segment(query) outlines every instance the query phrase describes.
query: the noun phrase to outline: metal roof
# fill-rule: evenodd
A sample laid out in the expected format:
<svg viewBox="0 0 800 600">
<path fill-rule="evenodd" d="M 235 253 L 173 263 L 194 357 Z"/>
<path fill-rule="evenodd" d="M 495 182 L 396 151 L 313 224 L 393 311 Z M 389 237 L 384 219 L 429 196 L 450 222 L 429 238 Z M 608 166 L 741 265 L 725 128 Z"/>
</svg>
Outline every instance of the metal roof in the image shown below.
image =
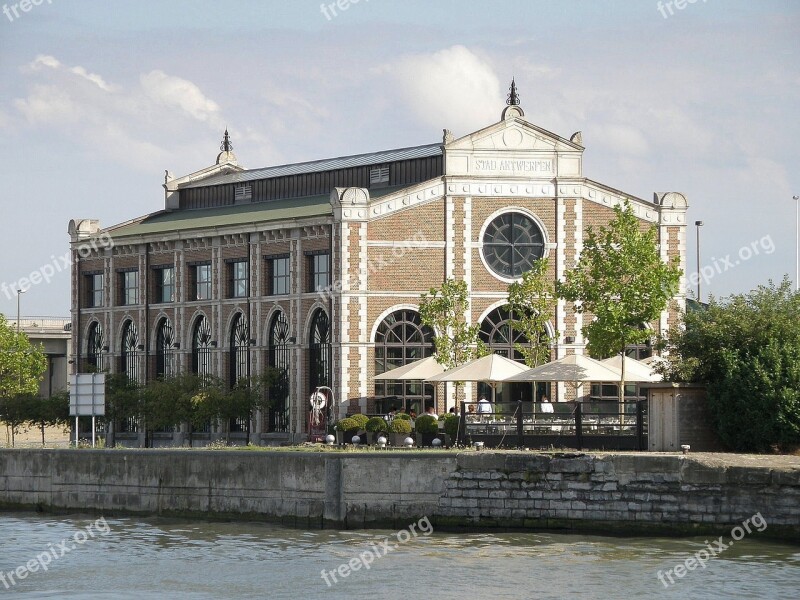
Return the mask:
<svg viewBox="0 0 800 600">
<path fill-rule="evenodd" d="M 189 230 L 231 226 L 237 226 L 267 222 L 330 215 L 332 211 L 330 195 L 324 195 L 213 208 L 172 211 L 164 211 L 150 215 L 136 222 L 106 229 L 116 238 L 155 234 L 164 234 Z"/>
<path fill-rule="evenodd" d="M 441 143 L 426 145 L 327 159 L 248 170 L 233 173 L 223 174 L 195 181 L 179 186 L 181 189 L 201 187 L 244 182 L 293 175 L 321 172 L 354 167 L 374 165 L 404 160 L 436 156 L 442 154 L 442 147 Z"/>
</svg>

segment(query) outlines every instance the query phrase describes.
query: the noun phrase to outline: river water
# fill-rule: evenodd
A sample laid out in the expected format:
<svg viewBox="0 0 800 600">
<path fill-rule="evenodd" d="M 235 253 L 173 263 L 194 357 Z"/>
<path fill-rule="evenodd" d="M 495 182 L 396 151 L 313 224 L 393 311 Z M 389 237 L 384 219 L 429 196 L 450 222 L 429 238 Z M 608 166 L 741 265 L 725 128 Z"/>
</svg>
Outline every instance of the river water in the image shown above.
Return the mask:
<svg viewBox="0 0 800 600">
<path fill-rule="evenodd" d="M 762 539 L 755 531 L 724 550 L 711 546 L 719 554 L 677 577 L 675 567 L 695 555 L 705 560 L 706 538 L 627 538 L 555 533 L 453 533 L 433 531 L 426 520 L 409 524 L 401 531 L 306 531 L 259 523 L 210 522 L 153 518 L 98 518 L 83 516 L 44 516 L 22 513 L 0 513 L 0 597 L 97 599 L 172 598 L 208 599 L 229 598 L 467 599 L 656 598 L 800 598 L 800 547 Z M 664 574 L 672 568 L 672 585 Z M 722 545 L 733 541 L 725 536 Z"/>
</svg>

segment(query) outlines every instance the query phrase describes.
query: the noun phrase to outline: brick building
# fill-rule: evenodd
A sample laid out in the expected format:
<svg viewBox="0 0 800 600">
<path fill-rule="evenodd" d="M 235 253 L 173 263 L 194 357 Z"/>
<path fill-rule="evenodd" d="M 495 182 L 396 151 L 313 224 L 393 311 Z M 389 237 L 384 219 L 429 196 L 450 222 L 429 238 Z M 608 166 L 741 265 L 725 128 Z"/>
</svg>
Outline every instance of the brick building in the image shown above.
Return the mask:
<svg viewBox="0 0 800 600">
<path fill-rule="evenodd" d="M 505 303 L 507 286 L 540 257 L 547 255 L 554 280 L 577 262 L 586 225 L 607 223 L 613 216 L 612 207 L 628 199 L 643 225 L 657 224 L 662 257 L 679 256 L 685 268 L 686 200 L 680 193 L 658 193 L 651 203 L 584 177 L 581 132 L 564 139 L 527 121 L 513 88 L 499 122 L 455 140 L 446 129 L 441 143 L 303 163 L 247 170 L 239 166 L 227 133 L 214 165 L 181 178 L 165 175 L 165 209 L 103 230 L 93 219 L 69 223 L 74 257 L 72 302 L 74 365 L 126 372 L 139 381 L 182 371 L 215 373 L 232 381 L 272 365 L 285 375 L 273 392 L 274 408 L 252 425 L 262 439 L 304 431 L 309 394 L 319 386 L 329 386 L 334 391 L 336 411 L 384 412 L 391 404 L 420 410 L 432 400 L 432 388 L 419 382 L 374 382 L 373 375 L 432 353 L 433 333 L 420 324 L 417 311 L 420 294 L 450 278 L 465 280 L 470 292 L 470 320 L 481 324 L 481 337 L 495 351 L 514 356 Z M 582 317 L 561 301 L 550 327 L 561 334 L 552 357 L 583 351 Z M 505 397 L 530 399 L 530 389 L 505 387 Z M 665 330 L 678 316 L 671 308 L 653 326 Z M 453 391 L 441 389 L 438 409 L 444 411 Z M 565 386 L 553 386 L 551 396 L 565 398 Z M 677 307 L 685 303 L 685 289 L 679 289 Z"/>
</svg>

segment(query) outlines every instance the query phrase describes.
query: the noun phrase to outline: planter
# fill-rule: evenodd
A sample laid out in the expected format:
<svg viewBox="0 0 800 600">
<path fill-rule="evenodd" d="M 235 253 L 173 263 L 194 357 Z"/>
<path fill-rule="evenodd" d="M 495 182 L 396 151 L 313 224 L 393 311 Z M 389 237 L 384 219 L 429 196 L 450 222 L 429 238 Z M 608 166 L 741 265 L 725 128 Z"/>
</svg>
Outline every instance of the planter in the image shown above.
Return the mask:
<svg viewBox="0 0 800 600">
<path fill-rule="evenodd" d="M 337 444 L 352 444 L 352 438 L 357 435 L 361 438 L 361 444 L 365 444 L 366 440 L 365 433 L 357 430 L 352 430 L 350 431 L 336 431 L 336 440 Z"/>
<path fill-rule="evenodd" d="M 433 447 L 433 440 L 436 438 L 440 439 L 442 443 L 440 447 L 444 447 L 449 446 L 449 440 L 447 435 L 442 430 L 438 433 L 417 433 L 416 436 L 417 445 L 421 447 Z"/>
<path fill-rule="evenodd" d="M 380 436 L 384 436 L 387 440 L 387 443 L 390 439 L 390 432 L 366 432 L 367 440 L 368 445 L 377 445 L 377 440 Z"/>
<path fill-rule="evenodd" d="M 394 447 L 405 448 L 404 441 L 407 437 L 414 437 L 413 432 L 409 434 L 403 434 L 390 432 L 385 434 L 386 435 L 390 445 Z"/>
</svg>

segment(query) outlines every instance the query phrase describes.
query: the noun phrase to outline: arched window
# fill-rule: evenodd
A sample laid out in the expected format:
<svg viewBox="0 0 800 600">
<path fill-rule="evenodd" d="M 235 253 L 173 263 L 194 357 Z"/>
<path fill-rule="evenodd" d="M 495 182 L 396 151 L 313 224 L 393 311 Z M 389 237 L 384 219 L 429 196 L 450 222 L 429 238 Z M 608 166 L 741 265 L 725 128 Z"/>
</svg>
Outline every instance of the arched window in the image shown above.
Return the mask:
<svg viewBox="0 0 800 600">
<path fill-rule="evenodd" d="M 139 345 L 138 331 L 134 323 L 130 320 L 125 322 L 122 330 L 121 353 L 121 372 L 127 375 L 130 380 L 136 382 L 140 382 L 141 371 L 140 373 L 141 352 L 138 347 Z"/>
<path fill-rule="evenodd" d="M 250 374 L 249 370 L 250 358 L 249 332 L 247 322 L 243 314 L 239 313 L 234 319 L 231 329 L 230 336 L 230 365 L 229 382 L 231 387 L 235 386 L 239 380 L 248 378 Z"/>
<path fill-rule="evenodd" d="M 533 263 L 543 257 L 545 245 L 543 233 L 533 219 L 523 213 L 513 211 L 499 215 L 488 224 L 484 233 L 482 243 L 482 253 L 487 265 L 497 275 L 504 278 L 514 279 L 521 277 L 523 273 L 531 269 Z"/>
<path fill-rule="evenodd" d="M 277 371 L 277 378 L 269 390 L 269 395 L 271 402 L 268 427 L 270 431 L 288 431 L 289 419 L 289 380 L 290 352 L 288 343 L 289 331 L 289 323 L 285 313 L 282 311 L 275 314 L 269 326 L 268 357 L 268 365 Z"/>
<path fill-rule="evenodd" d="M 517 318 L 507 305 L 495 309 L 488 314 L 481 323 L 479 334 L 479 338 L 488 348 L 492 352 L 519 362 L 524 362 L 524 356 L 515 348 L 516 344 L 524 345 L 529 343 L 528 337 L 512 328 L 511 322 Z M 503 384 L 497 387 L 498 392 L 496 396 L 498 401 L 510 401 L 523 400 L 528 401 L 532 399 L 532 390 L 530 384 Z M 537 382 L 536 391 L 537 402 L 544 394 L 551 398 L 551 382 Z M 491 398 L 491 388 L 484 383 L 478 383 L 478 394 Z"/>
<path fill-rule="evenodd" d="M 169 318 L 163 318 L 158 325 L 156 337 L 156 376 L 160 378 L 173 377 L 176 373 L 176 358 L 174 348 L 174 332 Z"/>
<path fill-rule="evenodd" d="M 238 313 L 235 317 L 232 324 L 229 341 L 229 383 L 232 389 L 240 380 L 250 378 L 250 355 L 249 332 L 247 321 L 242 313 Z M 245 431 L 247 426 L 247 417 L 231 418 L 230 431 L 235 432 Z"/>
<path fill-rule="evenodd" d="M 192 343 L 192 372 L 199 375 L 207 375 L 211 374 L 211 329 L 209 321 L 204 315 L 197 319 L 193 332 Z"/>
<path fill-rule="evenodd" d="M 103 371 L 105 367 L 103 356 L 104 335 L 102 326 L 98 322 L 93 322 L 90 327 L 87 338 L 87 361 L 89 366 L 92 371 L 99 372 Z"/>
<path fill-rule="evenodd" d="M 422 324 L 418 313 L 413 310 L 398 310 L 387 316 L 378 327 L 375 337 L 375 374 L 377 375 L 406 364 L 432 355 L 434 351 L 433 341 L 434 335 L 432 330 Z M 433 386 L 419 381 L 406 381 L 389 380 L 375 382 L 375 395 L 383 399 L 377 401 L 376 411 L 387 412 L 393 408 L 402 408 L 407 411 L 413 410 L 420 415 L 425 407 L 433 403 Z"/>
<path fill-rule="evenodd" d="M 328 315 L 321 309 L 317 309 L 312 318 L 309 340 L 309 374 L 310 392 L 320 386 L 331 386 L 331 336 Z"/>
</svg>

